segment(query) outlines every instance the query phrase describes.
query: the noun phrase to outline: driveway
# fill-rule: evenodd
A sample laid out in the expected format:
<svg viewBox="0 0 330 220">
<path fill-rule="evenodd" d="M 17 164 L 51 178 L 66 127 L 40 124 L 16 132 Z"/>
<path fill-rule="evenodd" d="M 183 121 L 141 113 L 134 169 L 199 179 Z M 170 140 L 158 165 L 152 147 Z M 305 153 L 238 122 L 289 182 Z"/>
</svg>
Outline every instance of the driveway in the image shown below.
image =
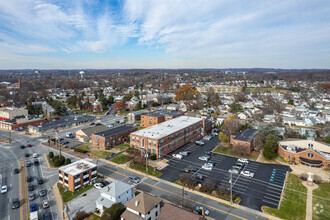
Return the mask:
<svg viewBox="0 0 330 220">
<path fill-rule="evenodd" d="M 99 190 L 93 187 L 67 203 L 68 209 L 68 214 L 70 218 L 73 218 L 75 215 L 75 213 L 81 210 L 82 210 L 88 213 L 90 212 L 94 212 L 96 207 L 96 201 L 100 195 L 100 194 Z"/>
<path fill-rule="evenodd" d="M 248 171 L 255 173 L 254 179 L 240 175 L 233 174 L 233 192 L 241 197 L 242 200 L 240 204 L 247 207 L 260 211 L 262 206 L 265 205 L 270 207 L 277 208 L 279 204 L 284 182 L 286 175 L 286 171 L 291 170 L 288 166 L 273 164 L 268 164 L 252 161 L 251 161 L 242 169 Z M 218 186 L 223 185 L 229 188 L 229 181 L 230 177 L 228 170 L 232 168 L 233 164 L 237 161 L 238 158 L 220 154 L 214 154 L 210 161 L 215 162 L 215 166 L 211 171 L 202 169 L 201 167 L 205 162 L 198 159 L 201 156 L 207 151 L 211 151 L 216 147 L 219 142 L 218 138 L 213 138 L 203 146 L 199 146 L 195 144 L 189 144 L 178 149 L 165 157 L 169 159 L 168 166 L 161 170 L 163 174 L 160 178 L 173 182 L 179 178 L 181 173 L 181 169 L 185 168 L 190 165 L 192 165 L 198 168 L 197 173 L 202 175 L 209 179 L 215 180 Z M 177 153 L 184 150 L 189 150 L 193 152 L 182 159 L 171 158 L 172 153 Z"/>
</svg>

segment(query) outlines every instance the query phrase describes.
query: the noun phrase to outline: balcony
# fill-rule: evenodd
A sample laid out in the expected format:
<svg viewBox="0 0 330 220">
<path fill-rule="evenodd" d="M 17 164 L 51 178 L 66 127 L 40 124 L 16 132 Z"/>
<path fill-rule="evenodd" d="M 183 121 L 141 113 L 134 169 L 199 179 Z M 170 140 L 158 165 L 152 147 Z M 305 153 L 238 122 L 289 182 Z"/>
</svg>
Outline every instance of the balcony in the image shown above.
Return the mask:
<svg viewBox="0 0 330 220">
<path fill-rule="evenodd" d="M 89 184 L 89 181 L 87 181 L 82 184 L 85 185 Z"/>
<path fill-rule="evenodd" d="M 76 185 L 78 186 L 75 186 L 74 190 L 75 188 L 75 190 L 81 187 L 81 185 Z"/>
<path fill-rule="evenodd" d="M 61 177 L 63 177 L 62 173 L 59 173 L 59 177 L 63 178 Z"/>
<path fill-rule="evenodd" d="M 63 184 L 63 181 L 59 180 L 59 183 L 62 184 Z"/>
<path fill-rule="evenodd" d="M 67 183 L 63 184 L 67 187 L 68 187 L 68 184 Z"/>
<path fill-rule="evenodd" d="M 89 174 L 87 174 L 83 176 L 83 180 L 84 179 L 89 177 Z"/>
<path fill-rule="evenodd" d="M 66 176 L 63 177 L 65 178 L 63 179 L 68 180 L 68 177 Z"/>
<path fill-rule="evenodd" d="M 81 180 L 82 179 L 78 178 L 74 180 L 74 183 L 80 182 Z"/>
<path fill-rule="evenodd" d="M 91 174 L 93 175 L 97 173 L 96 169 L 95 172 L 94 170 Z"/>
</svg>

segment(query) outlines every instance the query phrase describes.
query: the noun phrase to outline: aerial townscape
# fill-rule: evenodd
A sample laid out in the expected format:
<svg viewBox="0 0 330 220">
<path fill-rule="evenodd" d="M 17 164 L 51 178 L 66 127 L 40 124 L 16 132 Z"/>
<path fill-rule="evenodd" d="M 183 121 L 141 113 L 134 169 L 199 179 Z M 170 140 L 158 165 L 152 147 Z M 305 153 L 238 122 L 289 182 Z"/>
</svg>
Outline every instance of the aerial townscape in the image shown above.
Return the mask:
<svg viewBox="0 0 330 220">
<path fill-rule="evenodd" d="M 227 220 L 330 220 L 330 1 L 253 1 L 245 2 L 196 0 L 192 1 L 105 0 L 95 1 L 12 0 L 0 1 L 0 220 Z"/>
</svg>

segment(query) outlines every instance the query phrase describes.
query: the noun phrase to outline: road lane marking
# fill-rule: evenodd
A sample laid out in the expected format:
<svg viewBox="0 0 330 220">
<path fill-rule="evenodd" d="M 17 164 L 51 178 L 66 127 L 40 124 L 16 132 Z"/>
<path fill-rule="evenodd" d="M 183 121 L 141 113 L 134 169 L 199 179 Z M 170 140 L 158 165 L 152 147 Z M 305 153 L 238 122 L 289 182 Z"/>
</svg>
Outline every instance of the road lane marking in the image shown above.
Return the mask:
<svg viewBox="0 0 330 220">
<path fill-rule="evenodd" d="M 193 200 L 189 198 L 185 198 L 187 199 L 198 204 L 200 204 L 212 209 L 219 211 L 232 216 L 236 217 L 240 219 L 246 220 L 248 220 L 244 218 L 228 212 L 222 210 L 208 205 L 206 205 L 197 201 Z M 143 182 L 141 183 L 158 189 L 173 195 L 181 197 L 181 195 L 179 194 L 174 193 L 169 191 L 156 186 L 145 182 Z M 106 167 L 103 167 L 101 168 L 106 169 L 113 172 L 123 176 L 128 177 L 128 175 L 123 174 L 119 172 L 118 172 Z"/>
</svg>

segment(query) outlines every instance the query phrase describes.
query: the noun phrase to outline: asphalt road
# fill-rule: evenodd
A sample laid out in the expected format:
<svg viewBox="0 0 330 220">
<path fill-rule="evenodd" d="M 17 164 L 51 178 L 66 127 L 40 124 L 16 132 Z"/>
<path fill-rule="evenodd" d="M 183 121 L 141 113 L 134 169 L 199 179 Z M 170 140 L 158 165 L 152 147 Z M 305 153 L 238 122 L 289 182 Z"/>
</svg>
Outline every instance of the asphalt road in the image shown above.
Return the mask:
<svg viewBox="0 0 330 220">
<path fill-rule="evenodd" d="M 242 199 L 240 204 L 249 208 L 261 211 L 261 206 L 265 205 L 274 208 L 278 208 L 284 182 L 276 182 L 279 184 L 274 184 L 270 179 L 273 169 L 279 169 L 289 171 L 289 167 L 287 166 L 275 164 L 267 164 L 251 161 L 242 169 L 248 171 L 255 173 L 254 178 L 246 177 L 240 174 L 239 175 L 233 174 L 233 193 L 238 195 Z M 205 162 L 198 159 L 201 156 L 207 151 L 212 151 L 219 142 L 218 138 L 213 138 L 203 146 L 198 146 L 195 144 L 189 144 L 178 149 L 171 154 L 165 157 L 169 160 L 169 165 L 160 171 L 164 174 L 159 178 L 173 182 L 179 178 L 181 173 L 181 169 L 185 168 L 192 165 L 198 168 L 198 171 L 194 174 L 200 174 L 206 177 L 206 178 L 214 180 L 218 186 L 222 185 L 228 189 L 229 185 L 230 175 L 228 171 L 239 158 L 218 154 L 214 154 L 210 160 L 211 161 L 215 162 L 215 166 L 211 171 L 202 169 L 201 167 Z M 170 155 L 185 150 L 187 149 L 192 151 L 192 153 L 182 159 L 175 159 Z M 286 173 L 282 172 L 284 174 L 281 178 L 284 180 Z"/>
</svg>

